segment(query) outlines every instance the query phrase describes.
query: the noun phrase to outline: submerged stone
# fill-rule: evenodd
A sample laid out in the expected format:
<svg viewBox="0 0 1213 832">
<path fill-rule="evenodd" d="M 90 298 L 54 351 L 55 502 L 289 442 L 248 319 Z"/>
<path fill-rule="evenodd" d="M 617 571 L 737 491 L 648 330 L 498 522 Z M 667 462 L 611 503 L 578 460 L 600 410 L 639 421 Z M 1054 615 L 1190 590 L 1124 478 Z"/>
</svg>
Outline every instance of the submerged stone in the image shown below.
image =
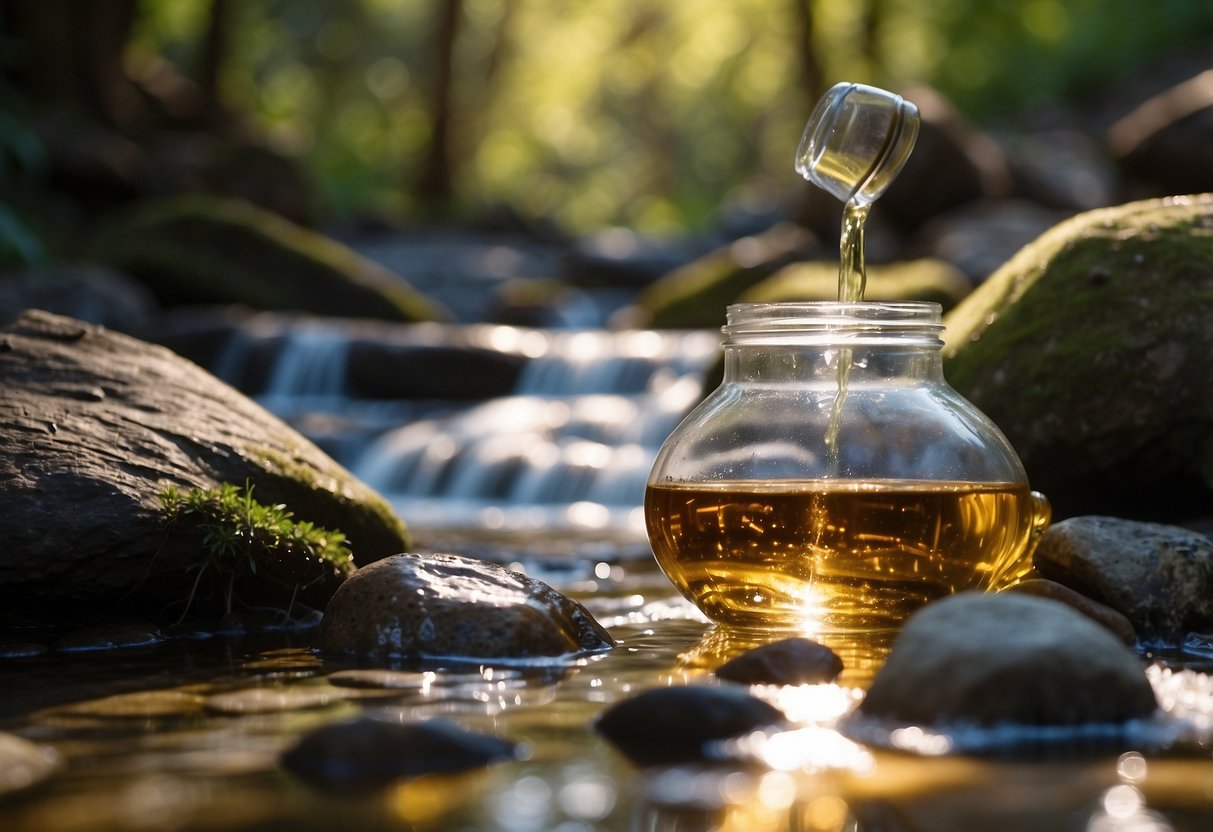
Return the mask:
<svg viewBox="0 0 1213 832">
<path fill-rule="evenodd" d="M 335 594 L 318 629 L 317 648 L 324 654 L 377 658 L 414 658 L 521 659 L 552 657 L 610 649 L 615 641 L 584 607 L 540 581 L 487 562 L 459 555 L 398 554 L 358 570 Z"/>
<path fill-rule="evenodd" d="M 1043 535 L 1034 556 L 1038 571 L 1102 602 L 1123 614 L 1144 637 L 1178 642 L 1189 632 L 1213 628 L 1213 539 L 1182 527 L 1099 516 L 1073 517 L 1053 525 Z"/>
<path fill-rule="evenodd" d="M 418 723 L 398 724 L 370 718 L 360 718 L 351 721 L 327 725 L 308 733 L 281 756 L 282 766 L 302 779 L 317 786 L 340 790 L 375 790 L 398 780 L 432 774 L 461 772 L 517 757 L 520 750 L 515 743 L 494 736 L 471 732 L 445 720 L 433 719 Z"/>
<path fill-rule="evenodd" d="M 810 639 L 795 637 L 780 640 L 756 647 L 733 658 L 716 668 L 713 674 L 722 679 L 747 684 L 795 685 L 827 683 L 832 682 L 843 669 L 843 662 L 832 650 Z"/>
<path fill-rule="evenodd" d="M 785 715 L 772 705 L 737 687 L 717 687 L 700 685 L 653 688 L 617 703 L 599 714 L 594 727 L 630 759 L 641 765 L 682 762 L 711 759 L 711 744 L 764 728 L 783 725 L 786 721 Z"/>
<path fill-rule="evenodd" d="M 1057 518 L 1098 512 L 1148 520 L 1189 519 L 1206 515 L 1213 495 L 1213 415 L 1208 391 L 1213 388 L 1213 326 L 1213 194 L 1136 202 L 1083 213 L 1052 228 L 1022 249 L 948 315 L 944 370 L 952 386 L 994 420 L 1015 447 L 1034 486 L 1048 496 Z"/>
<path fill-rule="evenodd" d="M 1090 723 L 1118 723 L 1151 715 L 1158 706 L 1140 658 L 1107 630 L 1063 603 L 1014 593 L 988 595 L 967 591 L 932 603 L 910 617 L 859 708 L 862 715 L 923 727 L 1020 725 L 1025 726 L 1072 726 Z"/>
</svg>

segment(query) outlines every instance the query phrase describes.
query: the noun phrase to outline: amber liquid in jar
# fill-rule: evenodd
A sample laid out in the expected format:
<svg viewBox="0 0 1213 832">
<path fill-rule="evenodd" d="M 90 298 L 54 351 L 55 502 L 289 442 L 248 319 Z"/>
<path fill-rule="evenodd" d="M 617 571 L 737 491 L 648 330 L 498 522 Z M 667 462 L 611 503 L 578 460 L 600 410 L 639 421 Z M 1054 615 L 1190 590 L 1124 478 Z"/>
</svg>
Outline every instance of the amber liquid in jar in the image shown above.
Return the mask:
<svg viewBox="0 0 1213 832">
<path fill-rule="evenodd" d="M 933 599 L 965 589 L 998 589 L 1020 581 L 1031 567 L 1031 538 L 1047 520 L 1047 510 L 1024 483 L 812 481 L 746 481 L 649 485 L 645 499 L 646 523 L 657 561 L 676 587 L 717 623 L 737 627 L 786 628 L 807 631 L 836 632 L 897 628 L 915 610 Z"/>
</svg>

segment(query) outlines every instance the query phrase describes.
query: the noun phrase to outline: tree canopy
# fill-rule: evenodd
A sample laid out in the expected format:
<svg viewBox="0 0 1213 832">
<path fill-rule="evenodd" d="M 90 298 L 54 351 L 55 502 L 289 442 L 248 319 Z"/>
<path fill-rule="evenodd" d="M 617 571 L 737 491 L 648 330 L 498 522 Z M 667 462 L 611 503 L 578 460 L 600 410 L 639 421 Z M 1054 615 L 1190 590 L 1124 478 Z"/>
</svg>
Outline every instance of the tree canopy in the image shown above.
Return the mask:
<svg viewBox="0 0 1213 832">
<path fill-rule="evenodd" d="M 618 224 L 653 233 L 692 228 L 711 220 L 727 204 L 762 206 L 796 184 L 790 161 L 805 118 L 819 93 L 836 80 L 864 81 L 896 89 L 911 83 L 933 84 L 973 120 L 994 121 L 1122 82 L 1150 61 L 1187 44 L 1206 43 L 1213 32 L 1213 5 L 1185 0 L 995 0 L 614 0 L 605 4 L 572 0 L 269 0 L 90 0 L 87 15 L 68 0 L 0 0 L 8 45 L 0 88 L 0 146 L 8 185 L 35 162 L 23 125 L 48 99 L 30 91 L 65 93 L 48 75 L 93 72 L 95 97 L 113 115 L 121 112 L 120 82 L 128 81 L 167 100 L 172 89 L 191 93 L 193 128 L 238 123 L 275 147 L 304 160 L 327 217 L 379 216 L 407 220 L 468 217 L 503 205 L 522 217 L 550 219 L 566 230 L 583 231 Z"/>
</svg>

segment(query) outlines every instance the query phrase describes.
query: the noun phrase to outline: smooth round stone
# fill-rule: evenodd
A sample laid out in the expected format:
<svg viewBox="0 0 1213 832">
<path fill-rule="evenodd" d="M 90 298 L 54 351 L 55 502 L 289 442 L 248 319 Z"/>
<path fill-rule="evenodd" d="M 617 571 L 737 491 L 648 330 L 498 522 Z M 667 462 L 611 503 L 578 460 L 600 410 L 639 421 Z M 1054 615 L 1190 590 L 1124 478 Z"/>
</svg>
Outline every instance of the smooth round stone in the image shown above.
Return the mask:
<svg viewBox="0 0 1213 832">
<path fill-rule="evenodd" d="M 713 673 L 719 678 L 744 684 L 798 685 L 828 683 L 833 681 L 843 669 L 843 663 L 839 656 L 827 647 L 807 638 L 793 637 L 759 646 L 734 657 L 717 668 Z"/>
<path fill-rule="evenodd" d="M 711 744 L 764 728 L 785 725 L 786 717 L 779 709 L 739 688 L 700 685 L 650 689 L 616 704 L 600 713 L 594 727 L 632 760 L 642 765 L 696 761 L 711 758 Z"/>
<path fill-rule="evenodd" d="M 1118 723 L 1152 714 L 1158 706 L 1140 658 L 1105 628 L 1060 602 L 1014 593 L 991 595 L 967 592 L 933 602 L 910 617 L 860 706 L 860 714 L 918 726 L 994 725 L 1067 726 L 1094 723 Z"/>
<path fill-rule="evenodd" d="M 62 761 L 58 753 L 48 746 L 42 746 L 12 734 L 0 732 L 0 796 L 30 787 L 44 780 L 60 767 Z"/>
<path fill-rule="evenodd" d="M 1041 574 L 1089 595 L 1125 615 L 1141 635 L 1177 643 L 1190 631 L 1205 631 L 1213 626 L 1213 541 L 1206 535 L 1176 526 L 1100 516 L 1078 516 L 1053 524 L 1042 536 L 1033 559 Z"/>
<path fill-rule="evenodd" d="M 482 767 L 493 762 L 517 758 L 519 750 L 515 743 L 493 736 L 468 731 L 439 718 L 419 723 L 398 724 L 364 717 L 351 721 L 326 725 L 307 734 L 281 757 L 283 766 L 301 778 L 315 785 L 340 790 L 368 790 L 381 788 L 396 780 L 431 774 L 460 772 Z"/>
<path fill-rule="evenodd" d="M 323 654 L 379 658 L 525 659 L 563 656 L 610 649 L 615 641 L 584 607 L 540 581 L 490 563 L 458 555 L 399 554 L 361 568 L 339 588 L 328 607 L 317 634 L 317 647 Z"/>
</svg>

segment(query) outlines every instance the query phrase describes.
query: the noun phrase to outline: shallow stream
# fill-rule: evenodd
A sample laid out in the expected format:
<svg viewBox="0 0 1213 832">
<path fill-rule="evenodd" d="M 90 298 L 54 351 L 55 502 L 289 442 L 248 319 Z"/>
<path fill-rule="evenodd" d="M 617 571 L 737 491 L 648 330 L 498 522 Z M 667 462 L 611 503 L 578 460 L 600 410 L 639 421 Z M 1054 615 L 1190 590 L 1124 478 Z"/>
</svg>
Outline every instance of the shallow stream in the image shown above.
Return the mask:
<svg viewBox="0 0 1213 832">
<path fill-rule="evenodd" d="M 180 639 L 148 647 L 0 658 L 0 728 L 52 750 L 58 768 L 39 785 L 15 789 L 22 773 L 0 758 L 0 828 L 8 832 L 107 832 L 111 830 L 602 830 L 902 832 L 906 830 L 1077 830 L 1083 832 L 1206 830 L 1213 826 L 1213 757 L 1208 750 L 1213 699 L 1210 677 L 1192 670 L 1150 671 L 1165 709 L 1188 727 L 1182 749 L 1144 755 L 1123 747 L 1100 750 L 1065 748 L 1013 757 L 937 756 L 921 736 L 903 736 L 916 752 L 889 751 L 857 744 L 834 729 L 837 719 L 856 706 L 885 646 L 835 644 L 848 666 L 836 684 L 754 690 L 784 709 L 798 728 L 735 748 L 742 761 L 640 769 L 592 730 L 593 719 L 605 707 L 649 687 L 689 683 L 718 684 L 708 670 L 745 645 L 715 630 L 674 593 L 649 560 L 635 560 L 556 570 L 532 566 L 530 571 L 586 603 L 620 642 L 611 653 L 547 669 L 471 667 L 391 668 L 325 664 L 308 649 L 308 630 L 240 638 Z M 279 755 L 312 728 L 362 714 L 400 722 L 437 717 L 525 744 L 523 758 L 467 774 L 424 777 L 365 794 L 332 794 L 304 783 L 278 765 Z"/>
<path fill-rule="evenodd" d="M 552 334 L 503 327 L 407 328 L 382 334 L 385 344 L 471 343 L 524 355 L 534 361 L 511 397 L 450 409 L 427 402 L 355 402 L 345 390 L 342 337 L 307 326 L 294 336 L 309 349 L 282 349 L 271 389 L 247 390 L 306 431 L 394 502 L 422 549 L 457 551 L 518 567 L 585 603 L 620 643 L 609 653 L 535 671 L 496 667 L 384 667 L 325 664 L 310 651 L 310 629 L 241 637 L 183 638 L 119 650 L 68 650 L 66 641 L 19 645 L 11 633 L 0 645 L 0 832 L 116 832 L 120 830 L 434 830 L 703 832 L 898 832 L 1060 830 L 1083 832 L 1157 832 L 1213 829 L 1213 692 L 1212 661 L 1190 655 L 1164 663 L 1145 657 L 1176 741 L 1143 756 L 1127 745 L 980 758 L 943 753 L 937 738 L 911 729 L 887 740 L 903 752 L 858 744 L 836 730 L 838 720 L 857 705 L 888 644 L 832 644 L 847 665 L 837 684 L 757 690 L 787 712 L 798 729 L 733 748 L 733 762 L 640 769 L 592 730 L 598 712 L 648 687 L 716 683 L 709 670 L 748 644 L 714 630 L 661 576 L 644 541 L 638 506 L 655 447 L 699 393 L 699 380 L 715 356 L 716 334 Z M 400 722 L 436 717 L 524 744 L 525 757 L 460 776 L 425 777 L 366 794 L 333 794 L 308 785 L 279 765 L 279 756 L 312 729 L 362 714 Z M 397 473 L 433 470 L 432 491 L 418 491 L 416 476 Z"/>
</svg>

